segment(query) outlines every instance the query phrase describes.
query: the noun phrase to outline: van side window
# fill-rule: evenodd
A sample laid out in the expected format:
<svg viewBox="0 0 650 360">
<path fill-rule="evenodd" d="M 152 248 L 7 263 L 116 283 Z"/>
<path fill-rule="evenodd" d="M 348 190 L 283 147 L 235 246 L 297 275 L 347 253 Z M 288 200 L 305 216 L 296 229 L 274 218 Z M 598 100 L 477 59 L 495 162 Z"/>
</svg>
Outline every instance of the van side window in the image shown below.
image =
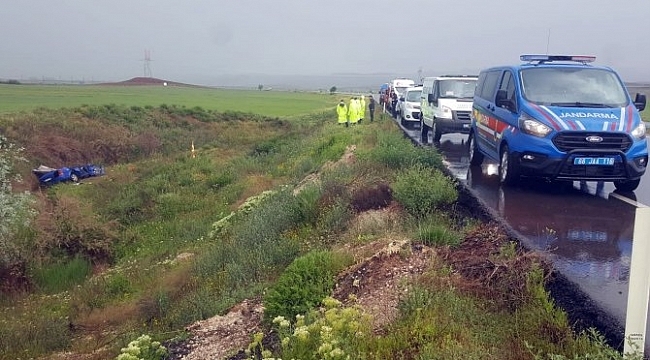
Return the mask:
<svg viewBox="0 0 650 360">
<path fill-rule="evenodd" d="M 432 102 L 437 105 L 437 101 L 439 97 L 439 81 L 434 81 L 433 85 L 433 89 L 432 91 L 433 97 Z"/>
<path fill-rule="evenodd" d="M 421 98 L 425 100 L 428 104 L 428 100 L 429 94 L 432 94 L 432 83 L 428 81 L 425 81 L 423 85 L 423 88 Z"/>
<path fill-rule="evenodd" d="M 516 104 L 515 90 L 515 86 L 514 79 L 510 71 L 505 71 L 503 75 L 499 90 L 505 90 L 507 94 L 507 99 L 511 100 Z"/>
<path fill-rule="evenodd" d="M 481 72 L 483 73 L 480 73 L 478 78 L 477 83 L 475 90 L 475 96 L 481 96 L 481 92 L 486 78 L 486 72 Z"/>
<path fill-rule="evenodd" d="M 495 70 L 487 72 L 486 76 L 485 81 L 482 88 L 480 97 L 486 100 L 490 101 L 494 100 L 498 82 L 500 78 L 501 72 L 500 70 Z"/>
</svg>

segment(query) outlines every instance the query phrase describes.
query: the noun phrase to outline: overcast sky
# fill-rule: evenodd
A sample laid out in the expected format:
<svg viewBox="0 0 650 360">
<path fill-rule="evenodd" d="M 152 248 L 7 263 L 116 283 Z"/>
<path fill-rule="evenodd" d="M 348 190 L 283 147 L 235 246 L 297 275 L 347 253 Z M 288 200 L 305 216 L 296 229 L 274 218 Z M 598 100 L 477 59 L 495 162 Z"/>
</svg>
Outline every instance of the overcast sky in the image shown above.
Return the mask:
<svg viewBox="0 0 650 360">
<path fill-rule="evenodd" d="M 425 76 L 455 72 L 478 72 L 479 68 L 506 63 L 517 63 L 521 53 L 546 53 L 547 49 L 552 53 L 597 55 L 597 63 L 614 67 L 626 81 L 650 81 L 650 3 L 646 0 L 447 0 L 83 0 L 2 0 L 0 15 L 0 78 L 43 78 L 118 81 L 144 75 L 145 49 L 151 54 L 150 69 L 154 77 L 177 81 L 208 84 L 218 76 L 238 74 L 305 75 L 325 75 L 337 73 L 396 73 L 415 78 L 420 68 Z"/>
</svg>

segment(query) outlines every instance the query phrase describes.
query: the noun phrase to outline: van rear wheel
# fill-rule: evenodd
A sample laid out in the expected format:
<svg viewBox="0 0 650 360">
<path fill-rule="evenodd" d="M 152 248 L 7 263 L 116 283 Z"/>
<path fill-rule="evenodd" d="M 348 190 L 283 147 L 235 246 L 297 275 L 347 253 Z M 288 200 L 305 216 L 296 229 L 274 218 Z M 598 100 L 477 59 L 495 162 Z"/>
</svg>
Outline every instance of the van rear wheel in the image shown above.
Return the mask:
<svg viewBox="0 0 650 360">
<path fill-rule="evenodd" d="M 518 165 L 513 157 L 510 153 L 508 145 L 503 145 L 500 156 L 500 160 L 499 173 L 500 182 L 505 185 L 514 185 L 518 182 L 519 178 L 519 169 Z"/>
</svg>

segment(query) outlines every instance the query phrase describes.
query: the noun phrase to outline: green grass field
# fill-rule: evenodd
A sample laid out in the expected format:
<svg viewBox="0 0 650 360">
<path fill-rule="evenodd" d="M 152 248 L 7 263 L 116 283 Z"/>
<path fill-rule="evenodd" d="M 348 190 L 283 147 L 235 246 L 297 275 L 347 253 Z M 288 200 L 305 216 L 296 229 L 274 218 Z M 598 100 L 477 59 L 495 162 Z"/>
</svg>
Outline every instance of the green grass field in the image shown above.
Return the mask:
<svg viewBox="0 0 650 360">
<path fill-rule="evenodd" d="M 271 116 L 287 116 L 302 115 L 320 110 L 333 109 L 338 98 L 327 93 L 300 93 L 292 92 L 218 89 L 191 87 L 159 86 L 109 86 L 87 85 L 7 85 L 1 84 L 0 89 L 0 113 L 8 113 L 33 110 L 40 107 L 51 108 L 70 108 L 85 105 L 98 105 L 113 104 L 131 106 L 159 106 L 163 104 L 191 107 L 200 107 L 207 110 L 251 112 Z"/>
</svg>

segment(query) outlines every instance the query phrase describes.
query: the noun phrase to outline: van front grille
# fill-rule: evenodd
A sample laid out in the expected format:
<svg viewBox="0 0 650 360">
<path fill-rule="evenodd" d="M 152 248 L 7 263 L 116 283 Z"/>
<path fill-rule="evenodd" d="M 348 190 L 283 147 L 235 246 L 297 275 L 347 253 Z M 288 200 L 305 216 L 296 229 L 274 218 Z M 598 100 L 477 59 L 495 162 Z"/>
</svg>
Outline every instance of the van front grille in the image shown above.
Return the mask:
<svg viewBox="0 0 650 360">
<path fill-rule="evenodd" d="M 632 140 L 628 135 L 620 133 L 592 132 L 561 132 L 552 139 L 555 146 L 562 152 L 568 152 L 574 150 L 610 150 L 626 152 L 628 151 L 632 144 Z M 603 141 L 595 142 L 591 142 L 586 139 L 590 137 L 600 137 Z"/>
<path fill-rule="evenodd" d="M 454 120 L 461 121 L 468 121 L 472 120 L 470 118 L 471 111 L 452 111 L 452 115 Z"/>
</svg>

